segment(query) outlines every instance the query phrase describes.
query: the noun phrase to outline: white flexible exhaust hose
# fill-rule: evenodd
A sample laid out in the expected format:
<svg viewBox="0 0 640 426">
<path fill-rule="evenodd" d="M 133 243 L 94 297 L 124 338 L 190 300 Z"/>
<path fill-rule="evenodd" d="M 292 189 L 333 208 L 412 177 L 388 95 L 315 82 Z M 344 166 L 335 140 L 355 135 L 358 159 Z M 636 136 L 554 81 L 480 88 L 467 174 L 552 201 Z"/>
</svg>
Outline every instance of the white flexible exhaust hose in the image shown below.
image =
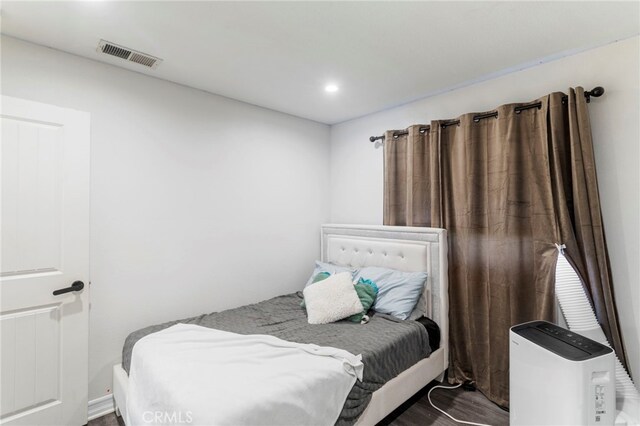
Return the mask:
<svg viewBox="0 0 640 426">
<path fill-rule="evenodd" d="M 595 314 L 588 299 L 579 276 L 561 252 L 558 257 L 556 268 L 556 282 L 555 286 L 556 294 L 562 313 L 569 329 L 598 342 L 610 346 L 602 329 L 597 321 Z M 615 424 L 640 425 L 640 394 L 634 385 L 630 377 L 616 355 L 615 373 L 616 381 L 616 406 L 619 413 Z"/>
</svg>

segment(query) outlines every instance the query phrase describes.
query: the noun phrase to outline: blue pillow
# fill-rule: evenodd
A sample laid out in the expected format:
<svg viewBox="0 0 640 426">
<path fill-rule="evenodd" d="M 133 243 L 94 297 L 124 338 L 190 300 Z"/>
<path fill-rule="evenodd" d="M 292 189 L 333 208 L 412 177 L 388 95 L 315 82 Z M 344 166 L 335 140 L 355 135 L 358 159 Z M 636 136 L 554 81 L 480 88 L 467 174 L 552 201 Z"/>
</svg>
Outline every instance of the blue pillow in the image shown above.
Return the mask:
<svg viewBox="0 0 640 426">
<path fill-rule="evenodd" d="M 314 278 L 321 272 L 327 272 L 332 275 L 343 272 L 349 272 L 353 276 L 356 271 L 355 269 L 348 267 L 341 266 L 329 263 L 322 262 L 320 261 L 316 261 L 315 264 L 316 265 L 313 272 L 305 285 L 305 288 L 313 283 Z"/>
<path fill-rule="evenodd" d="M 399 319 L 404 320 L 409 317 L 422 293 L 427 276 L 426 272 L 405 272 L 388 268 L 376 267 L 364 267 L 356 272 L 355 280 L 357 281 L 362 278 L 370 280 L 376 283 L 379 289 L 373 308 L 377 312 L 391 315 Z"/>
</svg>

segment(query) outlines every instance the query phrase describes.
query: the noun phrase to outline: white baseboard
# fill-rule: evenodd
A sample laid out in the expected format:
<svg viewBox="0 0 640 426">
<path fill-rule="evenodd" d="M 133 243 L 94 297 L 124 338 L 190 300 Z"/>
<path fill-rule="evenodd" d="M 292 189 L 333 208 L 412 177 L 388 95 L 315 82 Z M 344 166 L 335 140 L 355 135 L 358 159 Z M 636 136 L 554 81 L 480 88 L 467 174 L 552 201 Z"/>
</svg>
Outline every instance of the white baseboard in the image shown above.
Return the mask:
<svg viewBox="0 0 640 426">
<path fill-rule="evenodd" d="M 89 400 L 88 407 L 88 420 L 92 420 L 113 412 L 115 411 L 115 404 L 114 399 L 112 394 L 108 394 L 103 396 L 90 401 Z"/>
</svg>

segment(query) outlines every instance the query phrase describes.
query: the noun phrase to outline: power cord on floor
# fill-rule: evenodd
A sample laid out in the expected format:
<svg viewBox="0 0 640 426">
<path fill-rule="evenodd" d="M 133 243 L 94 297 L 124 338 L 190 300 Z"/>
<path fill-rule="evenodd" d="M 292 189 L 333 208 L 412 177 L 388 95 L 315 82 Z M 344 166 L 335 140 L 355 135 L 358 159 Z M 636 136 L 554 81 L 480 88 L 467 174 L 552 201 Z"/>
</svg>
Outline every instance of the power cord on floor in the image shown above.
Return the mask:
<svg viewBox="0 0 640 426">
<path fill-rule="evenodd" d="M 470 422 L 457 419 L 438 407 L 434 405 L 432 401 L 430 396 L 432 391 L 438 388 L 447 389 L 454 389 L 459 388 L 463 384 L 458 384 L 451 387 L 440 385 L 435 386 L 429 390 L 427 395 L 429 403 L 431 404 L 431 406 L 452 420 L 458 423 L 470 425 L 481 426 L 491 426 L 491 425 L 480 423 Z"/>
</svg>

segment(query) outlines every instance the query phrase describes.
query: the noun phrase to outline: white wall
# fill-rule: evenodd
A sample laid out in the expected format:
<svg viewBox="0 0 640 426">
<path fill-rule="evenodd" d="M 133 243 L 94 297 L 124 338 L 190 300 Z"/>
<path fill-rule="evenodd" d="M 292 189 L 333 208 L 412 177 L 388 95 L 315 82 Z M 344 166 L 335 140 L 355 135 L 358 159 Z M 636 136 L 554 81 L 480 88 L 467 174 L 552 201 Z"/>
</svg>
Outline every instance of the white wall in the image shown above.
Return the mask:
<svg viewBox="0 0 640 426">
<path fill-rule="evenodd" d="M 639 269 L 640 250 L 639 201 L 640 195 L 639 128 L 640 120 L 639 59 L 640 39 L 635 37 L 626 40 L 469 86 L 333 126 L 331 130 L 331 218 L 332 222 L 382 224 L 383 200 L 382 149 L 376 149 L 368 140 L 368 136 L 381 134 L 388 129 L 400 129 L 416 123 L 427 123 L 433 119 L 453 118 L 463 113 L 488 110 L 505 103 L 529 101 L 553 91 L 565 91 L 568 87 L 581 85 L 588 90 L 598 85 L 605 87 L 606 94 L 590 103 L 590 110 L 601 199 L 607 239 L 613 272 L 615 292 L 623 334 L 635 379 L 640 381 L 640 288 Z"/>
<path fill-rule="evenodd" d="M 111 366 L 119 362 L 123 343 L 128 333 L 147 325 L 228 308 L 299 290 L 319 255 L 319 225 L 329 218 L 329 126 L 253 106 L 11 38 L 2 37 L 2 94 L 91 112 L 91 227 L 90 400 L 103 395 L 111 388 Z"/>
</svg>

